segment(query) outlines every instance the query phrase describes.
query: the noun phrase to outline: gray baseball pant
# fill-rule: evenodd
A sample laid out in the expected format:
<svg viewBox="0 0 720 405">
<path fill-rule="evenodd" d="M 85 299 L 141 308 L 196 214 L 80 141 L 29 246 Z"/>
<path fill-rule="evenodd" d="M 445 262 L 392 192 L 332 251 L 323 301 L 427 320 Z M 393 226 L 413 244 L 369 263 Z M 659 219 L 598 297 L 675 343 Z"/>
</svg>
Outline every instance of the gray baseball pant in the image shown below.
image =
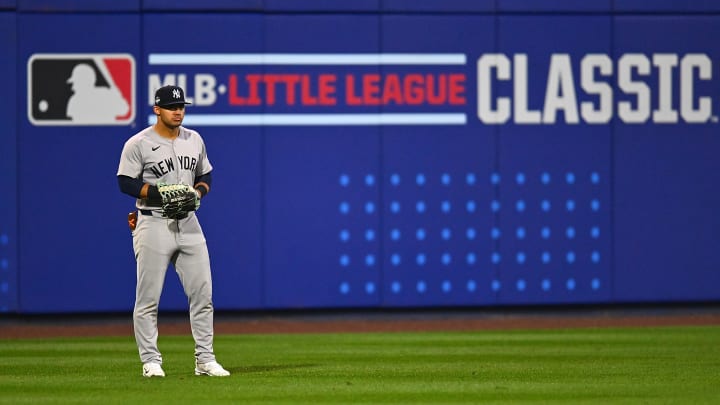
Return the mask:
<svg viewBox="0 0 720 405">
<path fill-rule="evenodd" d="M 158 335 L 158 308 L 168 266 L 172 263 L 178 275 L 188 300 L 192 333 L 195 343 L 195 358 L 201 363 L 215 361 L 213 346 L 213 322 L 212 285 L 209 256 L 204 235 L 196 216 L 192 211 L 186 219 L 174 220 L 142 214 L 138 216 L 137 226 L 133 233 L 133 243 L 137 266 L 137 275 L 136 298 L 133 316 L 135 337 L 142 363 L 153 362 L 162 364 L 162 357 L 157 345 Z"/>
</svg>

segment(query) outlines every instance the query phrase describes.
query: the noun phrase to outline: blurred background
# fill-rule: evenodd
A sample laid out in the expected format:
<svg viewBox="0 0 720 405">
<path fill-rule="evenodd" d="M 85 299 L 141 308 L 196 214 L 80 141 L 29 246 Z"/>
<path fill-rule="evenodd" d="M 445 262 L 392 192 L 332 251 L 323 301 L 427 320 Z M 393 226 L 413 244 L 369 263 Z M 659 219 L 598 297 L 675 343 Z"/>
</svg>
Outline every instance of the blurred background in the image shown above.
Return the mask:
<svg viewBox="0 0 720 405">
<path fill-rule="evenodd" d="M 172 0 L 0 0 L 0 248 L 0 312 L 26 314 L 131 311 L 135 297 L 135 263 L 126 218 L 135 201 L 118 190 L 116 172 L 124 141 L 155 121 L 150 107 L 155 88 L 168 84 L 182 85 L 194 104 L 188 107 L 185 125 L 203 135 L 213 167 L 213 190 L 198 212 L 210 249 L 216 309 L 227 310 L 474 307 L 481 306 L 717 302 L 720 298 L 720 191 L 720 137 L 718 131 L 720 4 L 706 1 L 571 0 Z M 173 269 L 169 269 L 160 309 L 182 310 L 188 305 Z M 85 97 L 85 115 L 68 112 L 71 100 Z M 75 77 L 78 65 L 88 73 Z"/>
</svg>

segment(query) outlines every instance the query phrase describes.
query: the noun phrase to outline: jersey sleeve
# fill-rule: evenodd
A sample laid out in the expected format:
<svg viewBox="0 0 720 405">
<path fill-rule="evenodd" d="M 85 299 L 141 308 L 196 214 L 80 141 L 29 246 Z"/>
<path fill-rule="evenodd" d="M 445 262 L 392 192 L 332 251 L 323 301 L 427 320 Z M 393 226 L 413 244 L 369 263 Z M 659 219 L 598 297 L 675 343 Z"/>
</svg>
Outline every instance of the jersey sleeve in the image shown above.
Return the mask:
<svg viewBox="0 0 720 405">
<path fill-rule="evenodd" d="M 205 144 L 203 139 L 199 137 L 200 141 L 200 150 L 199 161 L 196 172 L 196 176 L 201 176 L 206 174 L 212 171 L 212 166 L 208 158 Z"/>
<path fill-rule="evenodd" d="M 139 178 L 142 174 L 143 169 L 142 156 L 139 144 L 135 139 L 130 139 L 125 144 L 122 151 L 117 174 L 118 176 L 122 175 L 134 178 Z"/>
</svg>

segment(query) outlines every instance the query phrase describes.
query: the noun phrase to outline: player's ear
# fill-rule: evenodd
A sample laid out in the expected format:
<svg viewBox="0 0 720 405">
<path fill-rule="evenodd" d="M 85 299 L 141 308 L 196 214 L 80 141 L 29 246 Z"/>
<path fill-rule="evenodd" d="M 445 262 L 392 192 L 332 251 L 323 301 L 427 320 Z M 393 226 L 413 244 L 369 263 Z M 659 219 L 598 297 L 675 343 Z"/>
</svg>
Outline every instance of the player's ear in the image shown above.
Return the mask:
<svg viewBox="0 0 720 405">
<path fill-rule="evenodd" d="M 153 107 L 153 111 L 155 115 L 159 115 L 160 113 L 159 108 L 161 108 L 155 105 Z"/>
</svg>

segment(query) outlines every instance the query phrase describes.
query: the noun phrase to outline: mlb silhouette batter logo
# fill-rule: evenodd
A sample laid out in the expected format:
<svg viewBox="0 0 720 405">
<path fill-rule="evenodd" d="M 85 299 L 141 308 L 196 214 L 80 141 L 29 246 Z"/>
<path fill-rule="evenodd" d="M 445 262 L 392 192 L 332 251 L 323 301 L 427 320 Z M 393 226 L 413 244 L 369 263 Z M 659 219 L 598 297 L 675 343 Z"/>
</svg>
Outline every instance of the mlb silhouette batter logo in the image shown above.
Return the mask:
<svg viewBox="0 0 720 405">
<path fill-rule="evenodd" d="M 135 119 L 135 60 L 130 54 L 34 54 L 28 61 L 28 118 L 35 125 L 127 125 Z"/>
</svg>

